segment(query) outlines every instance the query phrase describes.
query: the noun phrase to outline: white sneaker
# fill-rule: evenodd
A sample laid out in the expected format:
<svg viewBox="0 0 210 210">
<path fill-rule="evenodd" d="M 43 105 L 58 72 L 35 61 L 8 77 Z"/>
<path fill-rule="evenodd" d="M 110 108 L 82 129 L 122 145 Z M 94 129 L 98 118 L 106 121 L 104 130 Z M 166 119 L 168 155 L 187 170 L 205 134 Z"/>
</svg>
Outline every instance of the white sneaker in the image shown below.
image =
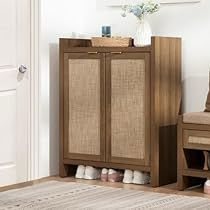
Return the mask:
<svg viewBox="0 0 210 210">
<path fill-rule="evenodd" d="M 92 180 L 95 179 L 99 179 L 100 177 L 100 170 L 97 169 L 91 166 L 86 166 L 85 171 L 84 179 L 88 179 Z"/>
<path fill-rule="evenodd" d="M 139 184 L 143 185 L 144 184 L 148 184 L 150 181 L 150 177 L 149 173 L 145 172 L 138 171 L 134 171 L 134 177 L 132 183 L 135 184 Z"/>
<path fill-rule="evenodd" d="M 78 165 L 76 173 L 75 178 L 82 179 L 84 178 L 85 172 L 85 166 L 83 165 Z"/>
<path fill-rule="evenodd" d="M 126 169 L 124 173 L 123 183 L 128 183 L 126 184 L 132 183 L 133 179 L 133 175 L 134 177 L 133 172 L 134 171 Z"/>
</svg>

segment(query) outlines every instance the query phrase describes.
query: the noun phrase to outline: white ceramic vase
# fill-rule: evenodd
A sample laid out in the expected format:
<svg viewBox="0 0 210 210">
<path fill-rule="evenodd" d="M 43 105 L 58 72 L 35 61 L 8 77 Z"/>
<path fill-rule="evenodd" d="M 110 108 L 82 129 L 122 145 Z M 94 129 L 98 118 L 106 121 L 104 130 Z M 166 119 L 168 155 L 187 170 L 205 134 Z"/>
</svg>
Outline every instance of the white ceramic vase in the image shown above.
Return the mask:
<svg viewBox="0 0 210 210">
<path fill-rule="evenodd" d="M 151 44 L 152 31 L 149 23 L 145 18 L 140 19 L 142 20 L 138 20 L 136 34 L 134 38 L 134 45 L 137 47 L 141 47 L 146 46 Z"/>
</svg>

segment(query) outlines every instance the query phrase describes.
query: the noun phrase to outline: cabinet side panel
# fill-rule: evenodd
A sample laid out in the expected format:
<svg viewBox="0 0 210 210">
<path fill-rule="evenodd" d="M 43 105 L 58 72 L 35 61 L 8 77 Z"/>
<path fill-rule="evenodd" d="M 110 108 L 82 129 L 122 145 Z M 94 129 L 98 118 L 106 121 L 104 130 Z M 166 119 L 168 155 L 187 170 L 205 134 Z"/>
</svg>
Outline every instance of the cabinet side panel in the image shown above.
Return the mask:
<svg viewBox="0 0 210 210">
<path fill-rule="evenodd" d="M 100 155 L 100 59 L 69 59 L 69 139 L 68 152 L 71 153 L 83 154 L 92 155 Z"/>
<path fill-rule="evenodd" d="M 59 136 L 60 140 L 59 151 L 60 151 L 59 156 L 59 174 L 62 178 L 63 177 L 67 176 L 68 170 L 67 168 L 63 162 L 64 156 L 64 47 L 66 43 L 60 39 L 59 44 Z"/>
<path fill-rule="evenodd" d="M 152 106 L 152 156 L 153 154 L 152 161 L 153 177 L 157 177 L 153 181 L 153 185 L 155 186 L 176 182 L 177 160 L 176 152 L 177 144 L 176 133 L 178 117 L 181 107 L 181 38 L 153 37 L 152 42 L 152 84 L 153 82 L 152 91 L 152 97 L 153 99 Z"/>
<path fill-rule="evenodd" d="M 130 59 L 123 60 L 117 59 L 111 61 L 111 145 L 112 143 L 111 152 L 112 156 L 124 158 L 145 159 L 145 60 L 141 59 Z"/>
</svg>

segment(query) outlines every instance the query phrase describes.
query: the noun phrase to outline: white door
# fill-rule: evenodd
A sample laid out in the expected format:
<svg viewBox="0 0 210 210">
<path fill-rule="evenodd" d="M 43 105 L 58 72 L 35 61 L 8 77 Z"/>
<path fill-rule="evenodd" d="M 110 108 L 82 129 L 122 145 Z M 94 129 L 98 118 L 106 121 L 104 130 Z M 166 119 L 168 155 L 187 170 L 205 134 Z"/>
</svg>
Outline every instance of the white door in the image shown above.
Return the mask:
<svg viewBox="0 0 210 210">
<path fill-rule="evenodd" d="M 0 0 L 0 186 L 3 186 L 25 181 L 28 179 L 28 146 L 30 134 L 29 132 L 30 112 L 30 32 L 30 0 Z M 25 68 L 20 66 L 21 64 L 25 65 L 28 69 L 24 74 Z"/>
</svg>

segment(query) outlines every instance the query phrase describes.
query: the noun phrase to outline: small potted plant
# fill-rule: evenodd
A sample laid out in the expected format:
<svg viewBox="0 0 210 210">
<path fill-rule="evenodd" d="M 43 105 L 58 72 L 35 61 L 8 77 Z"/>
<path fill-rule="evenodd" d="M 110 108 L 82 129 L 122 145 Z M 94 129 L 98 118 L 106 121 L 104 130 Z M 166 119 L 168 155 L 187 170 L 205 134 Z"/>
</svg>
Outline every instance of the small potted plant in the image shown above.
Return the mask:
<svg viewBox="0 0 210 210">
<path fill-rule="evenodd" d="M 152 33 L 151 28 L 147 20 L 146 21 L 146 16 L 154 13 L 158 11 L 160 7 L 160 5 L 154 1 L 150 0 L 147 0 L 135 5 L 125 5 L 122 7 L 123 13 L 122 11 L 122 16 L 125 17 L 128 13 L 132 14 L 136 17 L 137 17 L 138 22 L 137 27 L 136 35 L 134 39 L 134 45 L 138 47 L 143 46 L 150 45 L 151 43 L 151 39 Z"/>
</svg>

